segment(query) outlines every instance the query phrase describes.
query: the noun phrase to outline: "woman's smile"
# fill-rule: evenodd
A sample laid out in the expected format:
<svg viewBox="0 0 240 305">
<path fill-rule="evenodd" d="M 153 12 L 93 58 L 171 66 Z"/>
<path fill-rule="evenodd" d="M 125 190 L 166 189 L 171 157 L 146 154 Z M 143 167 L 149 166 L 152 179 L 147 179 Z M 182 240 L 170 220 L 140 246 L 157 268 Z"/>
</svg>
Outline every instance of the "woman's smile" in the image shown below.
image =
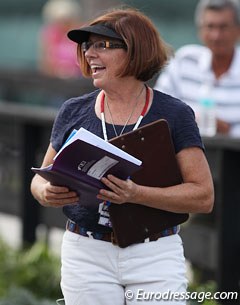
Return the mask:
<svg viewBox="0 0 240 305">
<path fill-rule="evenodd" d="M 102 74 L 102 72 L 106 70 L 106 69 L 103 65 L 99 65 L 93 64 L 92 66 L 91 64 L 92 76 L 95 77 Z"/>
</svg>

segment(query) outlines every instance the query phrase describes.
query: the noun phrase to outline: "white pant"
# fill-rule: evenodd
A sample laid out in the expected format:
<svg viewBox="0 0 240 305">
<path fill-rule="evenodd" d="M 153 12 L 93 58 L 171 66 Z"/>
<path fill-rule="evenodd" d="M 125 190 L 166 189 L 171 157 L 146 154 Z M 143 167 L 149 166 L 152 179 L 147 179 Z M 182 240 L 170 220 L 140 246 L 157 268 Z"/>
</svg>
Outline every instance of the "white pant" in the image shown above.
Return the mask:
<svg viewBox="0 0 240 305">
<path fill-rule="evenodd" d="M 166 299 L 166 293 L 175 292 L 185 293 L 187 285 L 185 259 L 183 253 L 182 241 L 178 234 L 161 238 L 155 241 L 133 245 L 126 248 L 120 248 L 108 242 L 96 240 L 67 231 L 64 234 L 62 248 L 62 275 L 61 286 L 66 305 L 132 305 L 139 304 L 182 305 L 186 303 L 184 300 L 160 300 L 162 292 Z"/>
</svg>

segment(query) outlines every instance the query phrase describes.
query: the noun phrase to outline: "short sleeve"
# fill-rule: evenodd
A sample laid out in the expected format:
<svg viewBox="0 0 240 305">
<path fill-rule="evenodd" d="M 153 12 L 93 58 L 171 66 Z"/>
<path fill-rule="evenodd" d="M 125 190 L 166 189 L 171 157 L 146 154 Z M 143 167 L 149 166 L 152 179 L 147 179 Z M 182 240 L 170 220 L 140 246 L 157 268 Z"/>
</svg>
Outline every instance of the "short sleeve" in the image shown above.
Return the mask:
<svg viewBox="0 0 240 305">
<path fill-rule="evenodd" d="M 70 117 L 71 111 L 71 107 L 69 103 L 70 100 L 67 100 L 61 107 L 56 117 L 53 125 L 51 134 L 50 141 L 54 149 L 57 151 L 60 149 L 66 140 L 68 136 L 71 131 L 71 123 Z"/>
<path fill-rule="evenodd" d="M 182 149 L 190 147 L 198 147 L 204 150 L 204 148 L 197 124 L 196 122 L 194 113 L 190 106 L 186 105 L 185 103 L 181 103 L 181 107 L 179 107 L 179 110 L 175 118 L 174 123 L 173 133 L 173 137 L 175 148 L 176 153 L 180 152 Z"/>
</svg>

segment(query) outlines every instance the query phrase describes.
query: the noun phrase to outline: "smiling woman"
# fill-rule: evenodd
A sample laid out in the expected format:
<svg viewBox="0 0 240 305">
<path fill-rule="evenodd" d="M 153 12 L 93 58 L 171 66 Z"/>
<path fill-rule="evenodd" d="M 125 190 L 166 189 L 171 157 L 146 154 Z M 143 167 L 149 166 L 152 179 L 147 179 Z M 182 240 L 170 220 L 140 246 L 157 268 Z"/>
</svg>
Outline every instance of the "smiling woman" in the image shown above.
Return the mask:
<svg viewBox="0 0 240 305">
<path fill-rule="evenodd" d="M 96 199 L 102 203 L 96 208 L 92 208 L 96 202 L 84 202 L 79 195 L 66 187 L 53 185 L 36 174 L 32 181 L 31 189 L 34 196 L 43 206 L 63 207 L 63 212 L 68 218 L 62 246 L 62 276 L 61 285 L 66 305 L 79 305 L 98 304 L 111 305 L 138 304 L 137 292 L 140 288 L 147 292 L 163 293 L 168 290 L 185 294 L 187 285 L 185 263 L 182 244 L 177 223 L 153 235 L 149 234 L 140 242 L 121 249 L 117 242 L 110 221 L 102 222 L 103 217 L 109 220 L 109 204 L 137 206 L 146 209 L 152 208 L 177 213 L 209 213 L 213 208 L 213 185 L 208 165 L 203 150 L 203 146 L 192 110 L 181 101 L 150 88 L 145 83 L 163 68 L 171 54 L 171 50 L 159 35 L 151 20 L 139 11 L 130 8 L 126 9 L 116 9 L 106 13 L 81 28 L 71 30 L 67 36 L 77 44 L 80 67 L 85 77 L 91 77 L 97 90 L 86 95 L 68 100 L 62 105 L 53 127 L 50 144 L 45 156 L 42 166 L 49 166 L 73 129 L 82 127 L 107 140 L 163 118 L 168 122 L 177 160 L 184 182 L 176 186 L 160 187 L 138 184 L 132 179 L 123 180 L 111 175 L 101 178 L 102 183 L 106 185 L 107 189 L 100 189 Z M 152 304 L 172 305 L 177 303 L 171 300 L 161 302 L 153 299 Z M 185 300 L 178 300 L 177 305 L 185 305 Z M 143 300 L 143 304 L 149 304 L 148 300 Z"/>
<path fill-rule="evenodd" d="M 91 29 L 85 28 L 87 32 L 112 38 L 125 47 L 127 51 L 127 60 L 121 70 L 122 71 L 118 76 L 124 76 L 129 74 L 134 75 L 136 74 L 136 79 L 141 78 L 142 81 L 146 81 L 152 78 L 154 74 L 156 74 L 165 62 L 171 53 L 171 51 L 163 41 L 155 38 L 158 37 L 158 33 L 152 23 L 149 23 L 147 27 L 136 26 L 135 31 L 133 32 L 126 29 L 134 24 L 138 21 L 130 18 L 124 20 L 124 26 L 119 20 L 118 28 L 121 35 L 112 32 L 112 27 L 110 18 L 107 22 L 101 22 L 101 18 L 100 18 L 91 25 Z M 90 76 L 89 71 L 89 66 L 85 59 L 85 55 L 82 51 L 80 43 L 78 49 L 78 53 L 82 67 L 85 76 Z M 79 30 L 74 30 L 69 33 L 69 38 L 79 43 L 79 36 L 73 38 L 73 34 L 77 35 Z M 145 44 L 140 43 L 142 37 L 145 37 Z M 80 39 L 86 39 L 87 37 L 85 33 Z M 144 71 L 145 64 L 147 61 L 146 71 Z M 160 53 L 156 56 L 157 49 Z M 141 51 L 142 57 L 138 56 Z M 82 33 L 86 31 L 81 28 Z M 147 19 L 143 21 L 149 22 Z"/>
</svg>

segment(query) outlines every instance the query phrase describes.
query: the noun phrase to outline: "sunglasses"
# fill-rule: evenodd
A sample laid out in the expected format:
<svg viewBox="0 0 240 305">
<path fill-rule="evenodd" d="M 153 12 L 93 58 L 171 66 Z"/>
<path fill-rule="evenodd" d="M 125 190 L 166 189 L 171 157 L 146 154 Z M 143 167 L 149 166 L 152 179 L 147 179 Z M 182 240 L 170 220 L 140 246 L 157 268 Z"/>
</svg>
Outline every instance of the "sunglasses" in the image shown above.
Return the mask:
<svg viewBox="0 0 240 305">
<path fill-rule="evenodd" d="M 114 42 L 105 40 L 103 41 L 97 41 L 93 42 L 89 41 L 87 42 L 83 42 L 81 45 L 81 49 L 84 53 L 91 47 L 93 47 L 94 50 L 98 52 L 101 52 L 107 49 L 127 49 L 127 47 L 124 43 L 118 42 Z"/>
</svg>

